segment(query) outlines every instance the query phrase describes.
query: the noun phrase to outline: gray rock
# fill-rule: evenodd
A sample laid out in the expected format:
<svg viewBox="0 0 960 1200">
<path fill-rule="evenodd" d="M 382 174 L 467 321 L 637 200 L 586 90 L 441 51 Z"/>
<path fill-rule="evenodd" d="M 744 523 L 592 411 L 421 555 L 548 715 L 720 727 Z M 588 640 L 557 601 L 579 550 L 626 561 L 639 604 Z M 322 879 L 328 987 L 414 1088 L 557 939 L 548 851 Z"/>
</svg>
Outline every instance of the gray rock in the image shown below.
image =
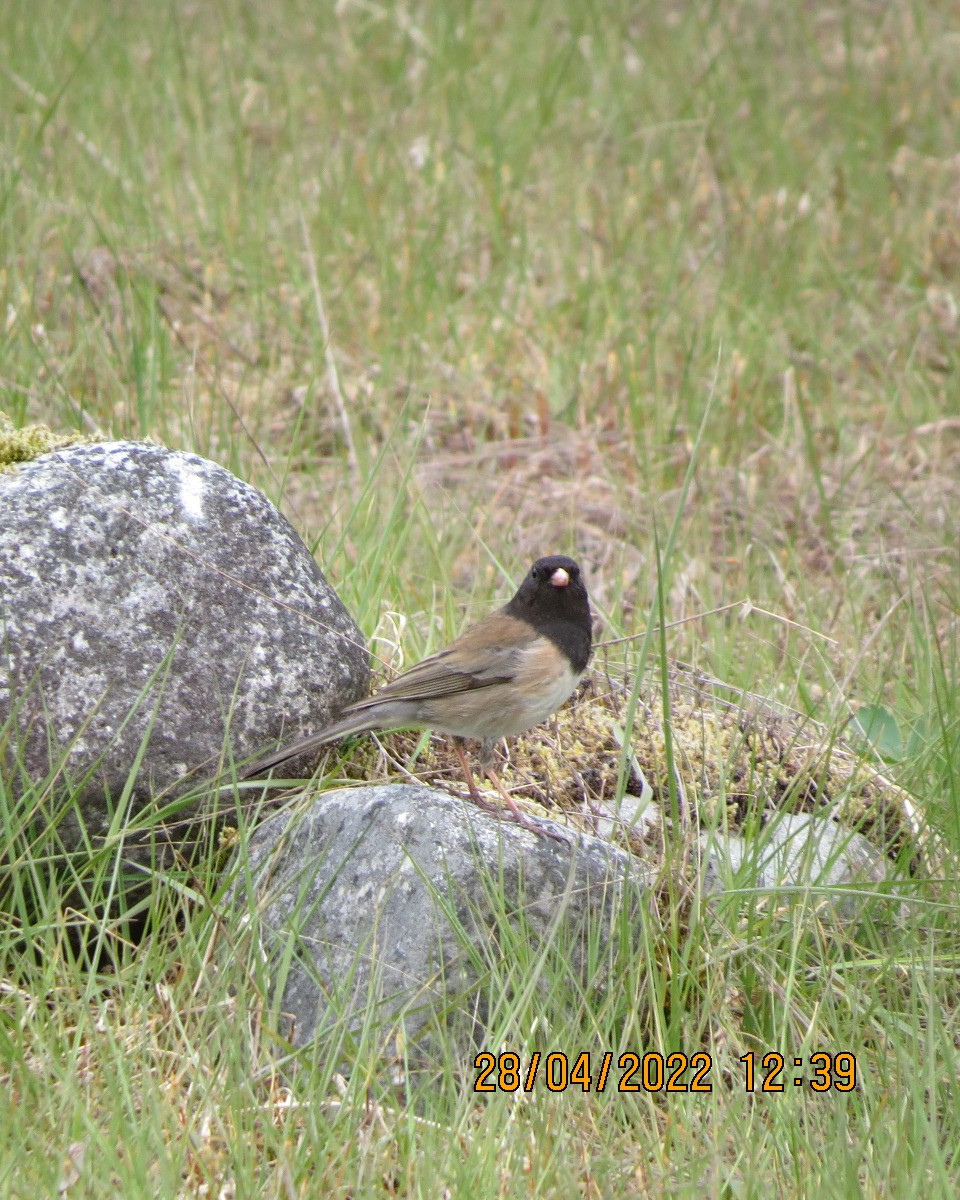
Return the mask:
<svg viewBox="0 0 960 1200">
<path fill-rule="evenodd" d="M 820 889 L 816 899 L 823 905 L 832 906 L 843 919 L 855 919 L 862 913 L 866 896 L 856 891 L 856 884 L 875 891 L 871 886 L 894 878 L 894 864 L 864 837 L 833 820 L 810 815 L 784 813 L 769 821 L 758 839 L 712 833 L 702 835 L 700 841 L 704 855 L 703 882 L 705 892 L 713 893 L 744 886 L 767 890 L 811 886 Z"/>
<path fill-rule="evenodd" d="M 234 905 L 255 915 L 256 936 L 269 964 L 274 1006 L 282 1013 L 280 1028 L 298 1047 L 306 1044 L 345 1014 L 356 1023 L 368 1018 L 402 1023 L 409 1046 L 439 1014 L 446 1032 L 465 1053 L 483 1037 L 487 1013 L 482 985 L 483 963 L 499 953 L 495 932 L 506 904 L 526 939 L 537 944 L 554 936 L 560 921 L 576 930 L 607 930 L 624 907 L 641 903 L 649 882 L 636 858 L 595 839 L 574 834 L 564 843 L 546 839 L 426 785 L 392 785 L 337 790 L 297 802 L 288 810 L 267 819 L 254 832 L 232 895 Z M 582 961 L 570 962 L 571 974 L 582 971 Z M 423 1053 L 430 1037 L 428 1030 L 419 1047 Z"/>
<path fill-rule="evenodd" d="M 121 442 L 72 446 L 40 457 L 0 477 L 0 724 L 13 714 L 18 748 L 7 747 L 8 764 L 15 756 L 35 783 L 63 760 L 63 776 L 78 789 L 79 804 L 60 830 L 66 847 L 79 845 L 81 819 L 91 836 L 102 836 L 145 743 L 129 807 L 136 814 L 162 791 L 166 801 L 214 772 L 227 743 L 236 759 L 250 756 L 281 737 L 314 729 L 367 690 L 369 668 L 361 634 L 292 527 L 261 493 L 211 461 L 151 444 Z"/>
</svg>

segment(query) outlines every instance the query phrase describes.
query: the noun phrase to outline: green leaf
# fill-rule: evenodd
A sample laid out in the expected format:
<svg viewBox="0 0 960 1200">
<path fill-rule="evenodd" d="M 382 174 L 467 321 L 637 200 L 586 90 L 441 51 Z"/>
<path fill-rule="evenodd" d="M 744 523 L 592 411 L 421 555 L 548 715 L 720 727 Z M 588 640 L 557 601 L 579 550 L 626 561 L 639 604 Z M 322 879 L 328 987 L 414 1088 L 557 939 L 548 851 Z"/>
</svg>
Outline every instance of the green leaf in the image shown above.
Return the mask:
<svg viewBox="0 0 960 1200">
<path fill-rule="evenodd" d="M 854 725 L 865 738 L 870 741 L 876 751 L 883 759 L 888 761 L 901 759 L 904 754 L 904 745 L 899 725 L 894 715 L 883 706 L 864 706 L 854 714 Z"/>
</svg>

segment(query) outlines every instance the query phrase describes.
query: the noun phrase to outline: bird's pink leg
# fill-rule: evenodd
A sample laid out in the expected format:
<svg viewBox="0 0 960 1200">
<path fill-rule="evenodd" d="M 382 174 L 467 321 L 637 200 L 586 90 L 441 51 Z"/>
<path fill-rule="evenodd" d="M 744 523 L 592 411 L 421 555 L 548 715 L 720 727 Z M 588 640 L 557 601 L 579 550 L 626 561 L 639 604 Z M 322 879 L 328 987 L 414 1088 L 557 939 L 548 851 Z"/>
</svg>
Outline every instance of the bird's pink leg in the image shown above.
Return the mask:
<svg viewBox="0 0 960 1200">
<path fill-rule="evenodd" d="M 545 836 L 563 843 L 568 840 L 565 836 L 545 828 L 522 812 L 506 789 L 489 759 L 491 757 L 488 752 L 481 755 L 482 768 L 506 804 L 514 820 L 522 827 L 541 836 Z M 459 760 L 473 801 L 485 811 L 499 814 L 503 811 L 482 797 L 476 784 L 461 738 L 453 737 L 454 748 Z"/>
<path fill-rule="evenodd" d="M 488 801 L 482 796 L 477 787 L 471 767 L 461 738 L 453 736 L 453 746 L 459 760 L 471 798 L 476 805 L 485 811 L 493 813 L 499 813 L 499 808 Z"/>
</svg>

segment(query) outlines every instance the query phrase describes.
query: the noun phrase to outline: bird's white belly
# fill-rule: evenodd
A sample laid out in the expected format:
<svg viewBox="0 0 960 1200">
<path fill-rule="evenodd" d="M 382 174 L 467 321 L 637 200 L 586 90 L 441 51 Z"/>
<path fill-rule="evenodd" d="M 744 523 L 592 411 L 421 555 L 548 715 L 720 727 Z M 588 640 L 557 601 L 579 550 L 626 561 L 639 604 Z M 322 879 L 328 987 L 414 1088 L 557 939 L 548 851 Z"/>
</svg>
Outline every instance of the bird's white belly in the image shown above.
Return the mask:
<svg viewBox="0 0 960 1200">
<path fill-rule="evenodd" d="M 510 730 L 508 734 L 519 733 L 543 722 L 559 709 L 575 690 L 579 683 L 581 676 L 577 674 L 567 665 L 562 673 L 556 676 L 548 687 L 544 686 L 536 700 L 531 699 L 524 717 L 524 724 L 518 728 Z"/>
</svg>

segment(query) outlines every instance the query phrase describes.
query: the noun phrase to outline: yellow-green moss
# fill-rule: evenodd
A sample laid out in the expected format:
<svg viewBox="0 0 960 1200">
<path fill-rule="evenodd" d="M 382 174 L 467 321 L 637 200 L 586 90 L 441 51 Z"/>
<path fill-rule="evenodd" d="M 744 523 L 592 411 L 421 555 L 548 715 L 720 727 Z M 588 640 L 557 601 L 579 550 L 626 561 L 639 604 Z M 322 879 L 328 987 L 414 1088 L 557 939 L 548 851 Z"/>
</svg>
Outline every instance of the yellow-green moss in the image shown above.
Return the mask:
<svg viewBox="0 0 960 1200">
<path fill-rule="evenodd" d="M 17 429 L 6 413 L 0 410 L 0 472 L 15 470 L 18 464 L 30 461 L 43 454 L 73 444 L 97 441 L 96 437 L 75 432 L 58 434 L 42 423 L 30 425 Z"/>
</svg>

